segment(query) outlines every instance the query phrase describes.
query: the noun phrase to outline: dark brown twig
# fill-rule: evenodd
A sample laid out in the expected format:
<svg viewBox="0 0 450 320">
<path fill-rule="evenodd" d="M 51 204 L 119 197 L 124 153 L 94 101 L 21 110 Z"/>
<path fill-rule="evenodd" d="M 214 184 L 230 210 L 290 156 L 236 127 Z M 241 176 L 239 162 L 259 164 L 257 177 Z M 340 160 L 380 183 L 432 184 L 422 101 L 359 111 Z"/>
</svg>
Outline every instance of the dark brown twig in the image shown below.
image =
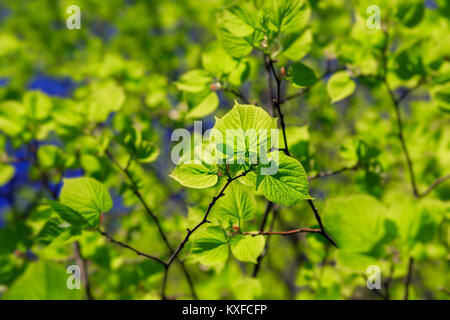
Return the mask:
<svg viewBox="0 0 450 320">
<path fill-rule="evenodd" d="M 249 101 L 241 91 L 228 88 L 222 88 L 221 90 L 225 91 L 223 92 L 227 92 L 231 93 L 242 100 L 245 104 L 249 104 Z"/>
<path fill-rule="evenodd" d="M 151 210 L 147 203 L 140 192 L 136 183 L 129 170 L 129 166 L 131 162 L 131 160 L 128 161 L 127 166 L 123 168 L 109 151 L 110 150 L 106 150 L 106 154 L 111 161 L 126 175 L 131 184 L 131 188 L 133 192 L 139 200 L 145 210 L 150 216 L 156 225 L 159 233 L 161 237 L 165 243 L 171 255 L 173 256 L 174 250 L 167 238 L 159 220 L 155 213 Z M 192 279 L 184 263 L 180 261 L 180 265 L 188 283 L 193 297 L 197 300 L 197 297 Z M 165 284 L 163 280 L 163 290 L 162 297 L 165 298 L 164 292 Z M 165 264 L 167 271 L 169 264 Z"/>
<path fill-rule="evenodd" d="M 279 235 L 284 236 L 291 235 L 299 233 L 322 233 L 322 230 L 320 229 L 302 228 L 298 228 L 300 229 L 296 229 L 285 231 L 265 231 L 249 232 L 245 232 L 242 234 L 247 235 L 255 236 L 258 235 Z"/>
<path fill-rule="evenodd" d="M 211 211 L 215 204 L 221 197 L 225 196 L 225 191 L 230 184 L 234 181 L 246 175 L 251 169 L 242 173 L 232 178 L 228 178 L 227 181 L 220 191 L 217 196 L 214 196 L 212 200 L 208 206 L 207 210 L 202 220 L 195 226 L 191 229 L 187 228 L 187 233 L 185 237 L 179 244 L 166 264 L 166 268 L 164 273 L 162 295 L 165 299 L 165 293 L 167 285 L 168 271 L 173 262 L 184 247 L 193 233 L 197 230 L 204 224 L 209 222 L 208 217 Z"/>
<path fill-rule="evenodd" d="M 308 177 L 309 181 L 314 180 L 320 178 L 324 178 L 337 175 L 347 171 L 354 171 L 358 170 L 359 166 L 359 163 L 356 164 L 348 167 L 344 167 L 335 171 L 332 171 L 320 172 L 313 176 Z"/>
<path fill-rule="evenodd" d="M 81 272 L 81 278 L 83 285 L 85 289 L 86 296 L 88 300 L 94 300 L 94 298 L 91 291 L 90 281 L 89 281 L 87 264 L 85 259 L 82 256 L 80 243 L 77 240 L 74 244 L 74 255 L 76 263 L 80 268 Z"/>
<path fill-rule="evenodd" d="M 412 275 L 412 271 L 414 262 L 414 260 L 411 256 L 409 259 L 408 267 L 408 271 L 407 275 L 405 279 L 405 287 L 404 300 L 408 300 L 409 298 L 409 288 L 411 280 Z"/>
<path fill-rule="evenodd" d="M 270 239 L 268 239 L 265 244 L 265 246 L 263 252 L 258 256 L 256 265 L 255 265 L 252 273 L 252 277 L 256 277 L 260 269 L 262 261 L 267 252 L 269 247 Z M 259 231 L 260 232 L 264 232 L 265 226 L 271 211 L 272 211 L 274 205 L 272 201 L 268 201 L 267 205 Z M 269 230 L 272 231 L 274 225 L 276 213 L 276 210 L 273 210 L 273 216 L 271 224 Z"/>
</svg>

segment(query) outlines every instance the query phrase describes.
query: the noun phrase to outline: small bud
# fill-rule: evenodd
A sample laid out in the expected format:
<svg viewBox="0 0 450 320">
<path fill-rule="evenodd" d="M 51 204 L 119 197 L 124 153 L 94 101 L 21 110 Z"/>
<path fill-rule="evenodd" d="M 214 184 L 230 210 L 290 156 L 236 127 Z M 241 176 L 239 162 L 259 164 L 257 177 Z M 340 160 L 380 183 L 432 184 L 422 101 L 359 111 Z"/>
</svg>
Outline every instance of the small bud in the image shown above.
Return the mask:
<svg viewBox="0 0 450 320">
<path fill-rule="evenodd" d="M 210 88 L 212 91 L 216 91 L 221 89 L 222 86 L 220 82 L 213 82 L 215 83 L 211 83 Z"/>
<path fill-rule="evenodd" d="M 233 231 L 234 229 L 237 233 L 239 230 L 239 226 L 235 226 L 237 225 L 233 226 L 232 225 Z"/>
<path fill-rule="evenodd" d="M 282 77 L 286 77 L 286 74 L 285 67 L 281 67 L 280 72 Z"/>
<path fill-rule="evenodd" d="M 18 257 L 24 257 L 25 255 L 24 253 L 19 250 L 15 250 L 14 253 L 15 256 Z"/>
</svg>

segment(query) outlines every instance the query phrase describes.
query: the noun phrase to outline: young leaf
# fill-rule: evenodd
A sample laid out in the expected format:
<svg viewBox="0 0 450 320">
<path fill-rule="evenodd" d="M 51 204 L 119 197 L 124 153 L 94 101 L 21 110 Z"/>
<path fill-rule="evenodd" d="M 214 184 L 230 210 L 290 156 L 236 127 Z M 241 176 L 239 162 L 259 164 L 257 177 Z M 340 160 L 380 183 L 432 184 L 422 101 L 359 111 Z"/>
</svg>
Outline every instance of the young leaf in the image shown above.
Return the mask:
<svg viewBox="0 0 450 320">
<path fill-rule="evenodd" d="M 272 22 L 276 30 L 279 31 L 288 33 L 297 32 L 305 27 L 309 19 L 310 15 L 310 9 L 305 0 L 273 0 L 273 7 L 270 9 L 269 14 Z"/>
<path fill-rule="evenodd" d="M 212 82 L 212 78 L 208 74 L 207 72 L 203 70 L 198 69 L 190 71 L 182 76 L 175 84 L 179 90 L 196 93 L 203 91 L 208 88 L 210 83 Z"/>
<path fill-rule="evenodd" d="M 36 262 L 29 263 L 28 267 L 25 272 L 15 281 L 11 287 L 2 298 L 8 300 L 66 300 L 81 299 L 81 290 L 68 290 L 66 284 L 68 275 L 64 264 L 53 263 L 45 260 L 40 260 Z"/>
<path fill-rule="evenodd" d="M 254 47 L 259 46 L 263 38 L 262 33 L 256 31 L 252 34 L 246 37 L 242 38 L 234 35 L 226 29 L 222 27 L 218 29 L 218 33 L 217 34 L 220 44 L 229 55 L 235 58 L 242 58 L 248 56 L 252 51 Z"/>
<path fill-rule="evenodd" d="M 301 164 L 295 159 L 280 153 L 278 164 L 278 170 L 276 174 L 270 175 L 262 175 L 258 173 L 257 177 L 256 188 L 269 200 L 275 203 L 290 206 L 307 199 L 312 199 L 309 195 L 309 184 L 307 175 Z"/>
<path fill-rule="evenodd" d="M 202 55 L 202 64 L 204 69 L 210 72 L 215 75 L 227 74 L 233 71 L 236 67 L 237 61 L 227 54 L 227 52 L 222 48 L 218 42 L 214 42 L 206 48 Z"/>
<path fill-rule="evenodd" d="M 231 250 L 236 259 L 244 262 L 248 262 L 257 263 L 257 259 L 264 249 L 265 244 L 265 240 L 264 236 L 260 235 L 256 236 L 250 236 L 236 235 L 231 238 Z"/>
<path fill-rule="evenodd" d="M 260 107 L 252 105 L 245 105 L 235 102 L 233 109 L 220 119 L 216 119 L 215 129 L 220 130 L 224 135 L 227 129 L 242 129 L 245 131 L 249 129 L 259 130 L 262 129 L 269 130 L 276 129 L 277 125 L 276 119 L 271 117 L 265 110 Z"/>
<path fill-rule="evenodd" d="M 410 28 L 415 26 L 420 23 L 424 15 L 425 10 L 424 1 L 418 0 L 402 0 L 399 4 L 397 13 L 396 15 L 402 23 L 406 26 Z"/>
<path fill-rule="evenodd" d="M 7 183 L 14 177 L 15 171 L 15 167 L 11 165 L 7 164 L 4 164 L 0 163 L 0 186 L 2 186 Z"/>
<path fill-rule="evenodd" d="M 282 54 L 287 58 L 291 60 L 299 60 L 303 58 L 310 50 L 312 46 L 313 38 L 312 33 L 310 29 L 309 29 L 300 34 L 285 34 L 282 38 L 282 42 L 283 48 Z"/>
<path fill-rule="evenodd" d="M 204 229 L 200 230 L 193 240 L 191 248 L 192 258 L 197 261 L 199 261 L 203 264 L 208 265 L 223 265 L 226 261 L 228 257 L 229 253 L 229 249 L 227 243 L 228 242 L 227 237 L 223 229 L 219 227 L 215 226 L 211 226 Z"/>
<path fill-rule="evenodd" d="M 242 37 L 248 36 L 254 32 L 254 28 L 246 22 L 251 22 L 246 19 L 247 17 L 243 15 L 237 16 L 229 11 L 225 11 L 223 18 L 222 25 L 235 36 Z M 234 11 L 243 13 L 243 10 L 237 11 L 240 7 L 236 7 Z"/>
<path fill-rule="evenodd" d="M 291 82 L 295 85 L 300 87 L 304 87 L 313 85 L 317 80 L 316 76 L 314 72 L 314 71 L 304 64 L 300 62 L 296 62 L 289 67 L 288 72 L 288 77 Z"/>
<path fill-rule="evenodd" d="M 242 222 L 250 220 L 254 218 L 257 208 L 255 199 L 251 194 L 248 188 L 240 184 L 233 183 L 226 189 L 226 195 L 218 200 L 213 208 L 212 215 L 220 220 L 224 219 L 226 220 L 230 220 L 233 225 L 237 224 L 240 228 Z"/>
<path fill-rule="evenodd" d="M 119 111 L 125 101 L 125 93 L 122 87 L 118 85 L 113 81 L 109 81 L 93 85 L 91 94 L 85 101 L 89 119 L 97 122 L 101 122 L 106 121 L 110 113 L 115 111 Z"/>
<path fill-rule="evenodd" d="M 108 211 L 114 206 L 110 195 L 106 187 L 101 183 L 94 179 L 85 177 L 81 177 L 79 178 L 71 178 L 63 180 L 64 184 L 60 195 L 60 199 L 63 204 L 71 208 L 82 215 L 92 226 L 98 225 L 100 214 Z"/>
<path fill-rule="evenodd" d="M 349 96 L 355 91 L 356 85 L 354 81 L 350 77 L 348 73 L 344 71 L 340 71 L 333 74 L 329 80 L 327 84 L 327 89 L 328 93 L 332 100 L 332 103 L 339 101 Z"/>
<path fill-rule="evenodd" d="M 328 201 L 322 217 L 325 228 L 338 245 L 340 250 L 362 253 L 368 253 L 375 247 L 385 234 L 384 223 L 387 209 L 376 199 L 367 195 L 353 195 L 350 197 L 332 199 Z"/>
<path fill-rule="evenodd" d="M 61 219 L 65 221 L 74 227 L 79 228 L 85 227 L 89 227 L 90 226 L 87 222 L 87 218 L 89 218 L 89 214 L 85 217 L 70 207 L 60 202 L 56 201 L 48 200 L 48 202 L 51 208 L 59 215 Z"/>
<path fill-rule="evenodd" d="M 186 116 L 186 119 L 198 119 L 203 118 L 208 115 L 215 111 L 219 105 L 219 99 L 216 92 L 213 92 L 208 89 L 204 92 L 200 93 L 190 93 L 185 96 L 189 106 L 189 110 Z"/>
<path fill-rule="evenodd" d="M 218 180 L 217 169 L 213 169 L 209 168 L 203 164 L 185 164 L 183 163 L 178 165 L 172 172 L 169 176 L 184 186 L 191 188 L 195 188 L 199 189 L 211 187 L 215 185 Z"/>
<path fill-rule="evenodd" d="M 48 220 L 38 233 L 35 238 L 35 240 L 42 244 L 47 245 L 49 244 L 63 232 L 67 228 L 61 227 L 61 220 L 58 218 L 53 218 L 49 220 Z"/>
</svg>

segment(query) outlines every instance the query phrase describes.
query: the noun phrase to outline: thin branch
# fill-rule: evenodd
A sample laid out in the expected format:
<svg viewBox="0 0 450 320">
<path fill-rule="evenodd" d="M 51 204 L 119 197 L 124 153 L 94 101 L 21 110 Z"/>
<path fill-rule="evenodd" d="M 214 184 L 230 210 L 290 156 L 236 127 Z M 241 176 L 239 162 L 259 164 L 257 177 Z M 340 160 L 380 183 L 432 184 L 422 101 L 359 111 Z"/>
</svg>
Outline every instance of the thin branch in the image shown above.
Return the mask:
<svg viewBox="0 0 450 320">
<path fill-rule="evenodd" d="M 333 246 L 338 247 L 336 243 L 328 234 L 325 230 L 321 218 L 317 209 L 314 204 L 314 203 L 311 199 L 307 199 L 308 203 L 313 211 L 315 218 L 319 225 L 321 232 L 321 233 Z"/>
<path fill-rule="evenodd" d="M 408 300 L 409 298 L 409 287 L 411 280 L 412 272 L 414 261 L 413 257 L 410 257 L 409 259 L 408 270 L 407 277 L 406 275 L 405 282 L 405 287 L 404 300 Z"/>
<path fill-rule="evenodd" d="M 154 212 L 150 208 L 144 198 L 140 192 L 136 183 L 129 170 L 130 160 L 125 168 L 123 168 L 109 151 L 110 150 L 106 150 L 106 154 L 111 161 L 126 175 L 131 184 L 131 188 L 133 192 L 139 200 L 148 214 L 149 214 L 155 223 L 157 227 L 159 233 L 161 237 L 164 241 L 171 255 L 173 255 L 174 250 L 167 238 L 163 230 L 160 222 L 158 218 Z M 183 262 L 179 261 L 183 272 L 189 285 L 192 295 L 196 300 L 197 297 L 192 279 L 186 267 Z M 163 281 L 163 288 L 165 288 L 165 284 Z M 164 298 L 164 290 L 162 296 Z M 168 268 L 166 266 L 166 271 Z"/>
<path fill-rule="evenodd" d="M 83 285 L 85 289 L 87 299 L 90 300 L 95 300 L 92 294 L 91 289 L 90 283 L 88 275 L 88 270 L 86 261 L 83 257 L 81 251 L 81 246 L 80 244 L 77 240 L 74 244 L 74 255 L 76 263 L 80 268 L 81 272 L 81 277 Z"/>
<path fill-rule="evenodd" d="M 255 265 L 252 273 L 252 277 L 256 277 L 260 269 L 262 261 L 268 250 L 269 246 L 269 238 L 266 242 L 263 252 L 258 256 L 256 265 Z M 268 201 L 267 205 L 259 231 L 264 233 L 264 231 L 268 217 L 274 206 L 273 202 L 269 201 Z M 273 228 L 275 220 L 276 211 L 274 209 L 273 213 L 273 217 L 269 230 L 271 231 Z"/>
<path fill-rule="evenodd" d="M 419 197 L 423 197 L 430 193 L 433 189 L 437 187 L 438 185 L 447 180 L 450 180 L 450 174 L 447 175 L 437 179 L 433 182 L 431 184 L 426 190 L 419 195 Z"/>
<path fill-rule="evenodd" d="M 195 226 L 191 229 L 187 228 L 187 233 L 184 239 L 180 242 L 178 246 L 171 256 L 166 264 L 166 267 L 163 279 L 163 283 L 162 296 L 165 297 L 165 293 L 167 285 L 167 281 L 168 273 L 169 269 L 173 262 L 189 240 L 189 239 L 194 232 L 199 229 L 202 225 L 206 223 L 210 223 L 208 217 L 211 211 L 215 204 L 221 197 L 225 196 L 225 191 L 230 184 L 234 181 L 246 175 L 250 170 L 250 169 L 230 179 L 227 179 L 227 181 L 218 194 L 214 196 L 212 200 L 208 206 L 207 210 L 202 220 Z"/>
<path fill-rule="evenodd" d="M 329 171 L 317 173 L 316 175 L 308 177 L 309 181 L 314 180 L 320 178 L 324 178 L 340 174 L 347 171 L 354 171 L 358 170 L 359 166 L 359 163 L 356 163 L 356 164 L 352 166 L 344 167 L 335 171 Z"/>
<path fill-rule="evenodd" d="M 227 92 L 231 93 L 242 100 L 245 104 L 249 104 L 249 101 L 242 92 L 238 90 L 234 90 L 230 88 L 222 88 L 221 90 L 225 91 L 223 92 Z"/>
<path fill-rule="evenodd" d="M 285 236 L 300 233 L 322 233 L 321 229 L 302 228 L 298 229 L 297 229 L 285 231 L 265 231 L 249 232 L 245 232 L 242 234 L 247 235 L 255 236 L 258 235 L 280 235 Z"/>
<path fill-rule="evenodd" d="M 99 228 L 94 229 L 103 236 L 105 237 L 111 242 L 122 247 L 132 251 L 136 253 L 137 255 L 145 257 L 153 260 L 163 265 L 164 266 L 166 266 L 166 263 L 160 259 L 156 257 L 142 252 L 134 248 L 123 242 L 116 240 L 107 233 L 103 231 Z"/>
<path fill-rule="evenodd" d="M 404 93 L 400 98 L 396 98 L 394 91 L 391 88 L 388 82 L 387 77 L 388 70 L 387 69 L 387 53 L 389 46 L 389 33 L 386 27 L 384 30 L 385 40 L 384 45 L 381 51 L 382 55 L 382 65 L 383 73 L 382 80 L 386 88 L 393 103 L 396 115 L 396 119 L 398 130 L 398 135 L 402 148 L 405 157 L 413 191 L 413 195 L 419 198 L 419 194 L 415 178 L 413 165 L 406 143 L 405 139 L 404 134 L 403 122 L 400 109 L 400 104 L 403 99 L 407 97 L 407 93 Z"/>
<path fill-rule="evenodd" d="M 279 114 L 281 126 L 285 147 L 284 151 L 286 155 L 290 156 L 287 139 L 286 130 L 286 126 L 284 120 L 284 116 L 281 110 L 280 102 L 281 90 L 281 78 L 277 74 L 274 67 L 273 62 L 274 62 L 269 56 L 265 56 L 265 61 L 266 69 L 269 74 L 269 79 L 271 72 L 276 80 L 277 88 L 277 97 L 272 99 L 273 104 L 273 108 L 275 108 Z M 321 231 L 320 233 L 336 247 L 338 246 L 333 239 L 326 232 L 322 223 L 321 218 L 316 207 L 315 206 L 313 201 L 309 198 L 308 203 L 313 211 L 315 218 L 319 225 Z M 270 94 L 273 94 L 272 89 Z"/>
<path fill-rule="evenodd" d="M 323 80 L 328 76 L 333 73 L 341 70 L 345 70 L 345 67 L 340 67 L 333 70 L 332 70 L 328 65 L 326 71 L 322 74 L 314 84 L 306 88 L 304 88 L 300 91 L 287 96 L 283 99 L 280 100 L 280 104 L 282 104 L 293 99 L 300 97 L 304 95 L 310 91 L 314 86 L 316 84 Z"/>
</svg>

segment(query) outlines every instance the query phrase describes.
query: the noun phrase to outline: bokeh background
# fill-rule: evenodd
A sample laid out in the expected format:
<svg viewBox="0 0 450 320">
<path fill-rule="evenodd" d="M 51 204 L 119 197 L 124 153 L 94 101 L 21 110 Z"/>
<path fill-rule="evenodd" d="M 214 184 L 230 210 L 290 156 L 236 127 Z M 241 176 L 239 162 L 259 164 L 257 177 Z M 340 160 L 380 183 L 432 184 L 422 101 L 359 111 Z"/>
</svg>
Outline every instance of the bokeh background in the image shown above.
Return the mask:
<svg viewBox="0 0 450 320">
<path fill-rule="evenodd" d="M 105 182 L 111 193 L 115 205 L 105 218 L 107 229 L 140 248 L 163 255 L 165 251 L 151 222 L 124 183 L 124 179 L 103 154 L 103 147 L 132 122 L 157 149 L 157 157 L 152 163 L 133 166 L 147 200 L 163 219 L 175 245 L 209 201 L 216 190 L 186 190 L 167 176 L 174 166 L 170 159 L 170 135 L 175 128 L 193 129 L 193 120 L 185 116 L 192 105 L 174 83 L 187 71 L 199 68 L 203 50 L 217 38 L 218 14 L 232 1 L 212 0 L 163 1 L 115 0 L 104 1 L 56 0 L 0 0 L 0 293 L 5 292 L 34 264 L 43 259 L 52 262 L 41 269 L 65 278 L 64 268 L 74 260 L 72 243 L 43 248 L 33 241 L 49 214 L 44 200 L 58 197 L 63 178 L 89 176 Z M 308 25 L 314 40 L 304 58 L 319 74 L 344 68 L 348 64 L 358 65 L 357 90 L 351 98 L 332 105 L 325 89 L 328 75 L 306 95 L 286 103 L 287 125 L 297 128 L 293 153 L 302 163 L 309 175 L 354 165 L 362 151 L 366 162 L 363 169 L 313 181 L 310 188 L 322 211 L 326 198 L 364 193 L 378 199 L 388 208 L 419 215 L 432 210 L 438 217 L 431 223 L 430 236 L 413 250 L 419 262 L 413 275 L 411 298 L 448 299 L 448 225 L 450 186 L 444 183 L 431 193 L 429 202 L 420 205 L 412 200 L 402 152 L 396 136 L 390 98 L 382 88 L 363 76 L 378 68 L 371 52 L 374 38 L 354 31 L 369 2 L 336 0 L 324 1 L 310 0 L 312 15 Z M 319 236 L 275 238 L 258 281 L 248 277 L 248 266 L 233 261 L 221 273 L 191 263 L 200 297 L 213 299 L 228 298 L 314 299 L 381 298 L 366 288 L 363 272 L 336 268 L 336 253 Z M 416 177 L 422 190 L 436 179 L 448 173 L 450 167 L 449 94 L 436 98 L 426 88 L 407 97 L 403 110 L 406 115 L 405 133 L 415 165 Z M 94 297 L 109 299 L 157 299 L 162 272 L 156 265 L 138 260 L 93 234 L 80 239 L 91 274 Z M 423 43 L 418 52 L 421 57 L 429 57 L 430 77 L 449 79 L 449 2 L 444 0 L 422 0 L 420 20 L 412 28 L 398 27 L 393 28 L 394 47 L 401 49 L 415 41 Z M 246 80 L 239 87 L 242 93 L 268 110 L 270 104 L 264 67 L 258 53 L 246 58 Z M 402 299 L 408 257 L 393 248 L 377 261 L 385 274 L 390 274 L 391 264 L 396 264 L 391 289 L 391 298 Z M 308 206 L 301 204 L 291 208 L 284 208 L 275 224 L 278 229 L 315 225 Z M 217 89 L 218 109 L 202 117 L 204 131 L 214 125 L 214 117 L 229 111 L 236 96 Z M 55 289 L 53 295 L 36 294 L 19 285 L 12 298 L 81 298 L 84 294 Z M 169 288 L 174 298 L 189 298 L 189 290 L 180 270 L 174 270 Z M 76 4 L 81 8 L 81 29 L 67 30 L 67 6 Z M 109 106 L 102 112 L 94 112 L 87 106 L 93 100 Z M 118 160 L 125 163 L 128 155 L 116 147 Z M 406 80 L 397 87 L 399 96 L 409 84 Z M 283 91 L 287 95 L 297 92 L 296 88 L 286 87 Z M 280 65 L 288 65 L 290 60 L 280 57 Z M 263 212 L 265 204 L 260 201 L 258 211 Z M 383 16 L 383 1 L 378 1 Z"/>
</svg>

